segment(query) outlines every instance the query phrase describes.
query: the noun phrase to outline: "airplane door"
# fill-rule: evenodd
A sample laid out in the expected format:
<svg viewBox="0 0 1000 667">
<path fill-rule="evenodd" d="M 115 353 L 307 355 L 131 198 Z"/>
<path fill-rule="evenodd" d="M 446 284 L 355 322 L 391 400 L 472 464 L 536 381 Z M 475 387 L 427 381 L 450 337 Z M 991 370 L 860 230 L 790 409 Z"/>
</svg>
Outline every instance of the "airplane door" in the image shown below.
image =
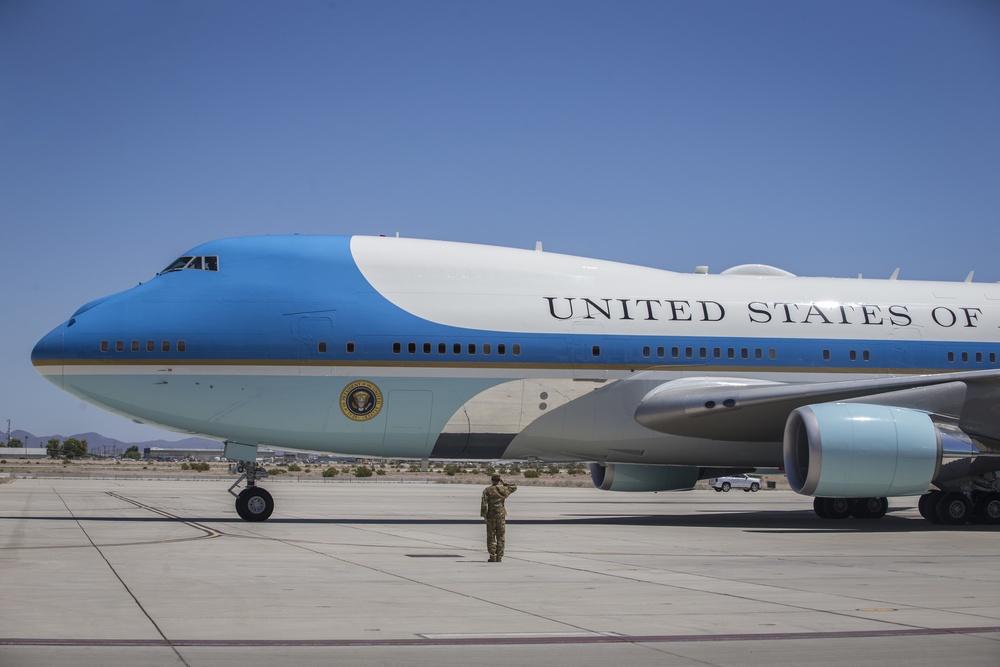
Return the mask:
<svg viewBox="0 0 1000 667">
<path fill-rule="evenodd" d="M 332 349 L 334 326 L 332 317 L 321 317 L 309 316 L 298 318 L 295 327 L 295 332 L 299 370 L 299 375 L 314 376 L 332 375 L 333 371 Z"/>
<path fill-rule="evenodd" d="M 386 419 L 383 456 L 423 458 L 429 454 L 428 442 L 433 403 L 433 395 L 431 391 L 417 390 L 393 390 L 388 393 L 385 404 Z"/>
<path fill-rule="evenodd" d="M 921 343 L 921 332 L 919 327 L 909 327 L 905 329 L 899 328 L 893 328 L 887 336 L 888 354 L 886 365 L 890 371 L 911 369 L 919 366 Z"/>
</svg>

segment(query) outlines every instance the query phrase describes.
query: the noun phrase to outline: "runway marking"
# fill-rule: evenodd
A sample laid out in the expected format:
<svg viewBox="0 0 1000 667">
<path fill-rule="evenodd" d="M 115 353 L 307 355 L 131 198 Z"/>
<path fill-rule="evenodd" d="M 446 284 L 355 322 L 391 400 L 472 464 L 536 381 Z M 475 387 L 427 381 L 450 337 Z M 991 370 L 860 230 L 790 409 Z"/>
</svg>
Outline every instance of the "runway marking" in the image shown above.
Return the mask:
<svg viewBox="0 0 1000 667">
<path fill-rule="evenodd" d="M 118 494 L 113 492 L 107 492 L 107 495 L 126 502 L 140 508 L 154 513 L 169 519 L 177 521 L 202 532 L 206 534 L 202 536 L 194 539 L 209 539 L 224 536 L 225 533 L 192 521 L 177 516 L 127 497 Z"/>
<path fill-rule="evenodd" d="M 1000 626 L 964 627 L 874 630 L 870 631 L 788 632 L 764 633 L 687 635 L 625 635 L 614 633 L 585 632 L 560 634 L 548 633 L 438 634 L 417 635 L 411 638 L 387 639 L 304 639 L 300 640 L 234 639 L 211 640 L 207 639 L 82 639 L 0 638 L 0 646 L 121 647 L 345 647 L 446 646 L 531 645 L 566 644 L 614 644 L 693 643 L 747 641 L 777 641 L 900 637 L 987 634 L 1000 633 Z"/>
</svg>

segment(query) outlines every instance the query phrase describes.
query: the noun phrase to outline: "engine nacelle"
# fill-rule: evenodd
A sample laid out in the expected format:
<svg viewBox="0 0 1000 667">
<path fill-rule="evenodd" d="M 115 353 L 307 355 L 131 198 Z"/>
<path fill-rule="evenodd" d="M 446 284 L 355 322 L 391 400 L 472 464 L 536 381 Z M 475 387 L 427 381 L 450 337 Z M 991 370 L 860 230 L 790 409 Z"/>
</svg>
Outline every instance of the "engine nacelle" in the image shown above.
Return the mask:
<svg viewBox="0 0 1000 667">
<path fill-rule="evenodd" d="M 824 497 L 879 497 L 923 494 L 934 479 L 941 463 L 943 440 L 954 440 L 953 436 L 942 432 L 926 413 L 904 408 L 855 403 L 832 403 L 806 406 L 795 410 L 787 419 L 783 446 L 785 469 L 791 488 L 801 494 Z"/>
<path fill-rule="evenodd" d="M 701 468 L 694 467 L 612 463 L 603 465 L 592 462 L 590 466 L 591 476 L 595 487 L 604 490 L 634 492 L 681 490 L 691 489 L 700 478 Z"/>
</svg>

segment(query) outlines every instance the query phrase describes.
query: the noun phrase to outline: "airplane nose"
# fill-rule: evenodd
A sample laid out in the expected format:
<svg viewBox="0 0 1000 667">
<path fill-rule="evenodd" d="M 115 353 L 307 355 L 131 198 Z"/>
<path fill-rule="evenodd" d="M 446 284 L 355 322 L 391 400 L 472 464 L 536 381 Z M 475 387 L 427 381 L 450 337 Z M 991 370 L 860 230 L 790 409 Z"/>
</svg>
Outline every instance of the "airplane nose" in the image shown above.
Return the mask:
<svg viewBox="0 0 1000 667">
<path fill-rule="evenodd" d="M 34 347 L 31 354 L 31 360 L 34 367 L 41 375 L 61 388 L 63 383 L 64 335 L 64 325 L 55 329 L 42 338 Z"/>
</svg>

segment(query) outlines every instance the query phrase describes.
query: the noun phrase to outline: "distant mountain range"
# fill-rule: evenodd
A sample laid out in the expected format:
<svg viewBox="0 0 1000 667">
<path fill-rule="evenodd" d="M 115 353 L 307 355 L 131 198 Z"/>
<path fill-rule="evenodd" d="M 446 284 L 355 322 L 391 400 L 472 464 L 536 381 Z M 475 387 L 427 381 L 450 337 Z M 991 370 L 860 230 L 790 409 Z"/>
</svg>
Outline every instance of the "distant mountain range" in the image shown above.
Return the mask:
<svg viewBox="0 0 1000 667">
<path fill-rule="evenodd" d="M 71 436 L 53 435 L 37 436 L 22 430 L 13 430 L 10 437 L 19 439 L 30 448 L 45 448 L 50 439 L 55 438 L 63 441 L 69 438 L 74 438 L 78 440 L 87 440 L 89 453 L 101 455 L 112 455 L 116 453 L 122 453 L 131 446 L 138 446 L 140 451 L 152 447 L 172 449 L 223 449 L 223 444 L 217 441 L 193 437 L 178 441 L 156 440 L 142 442 L 124 441 L 106 437 L 93 432 L 70 435 Z M 6 445 L 6 434 L 2 434 L 3 445 Z"/>
</svg>

